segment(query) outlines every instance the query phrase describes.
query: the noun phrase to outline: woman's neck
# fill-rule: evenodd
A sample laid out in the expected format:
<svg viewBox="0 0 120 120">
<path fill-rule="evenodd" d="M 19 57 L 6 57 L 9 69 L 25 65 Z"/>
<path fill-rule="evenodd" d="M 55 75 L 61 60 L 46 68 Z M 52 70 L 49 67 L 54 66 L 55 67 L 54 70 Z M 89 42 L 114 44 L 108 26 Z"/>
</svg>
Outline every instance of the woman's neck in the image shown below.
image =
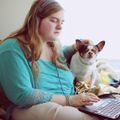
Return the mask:
<svg viewBox="0 0 120 120">
<path fill-rule="evenodd" d="M 50 47 L 48 45 L 46 41 L 45 44 L 44 42 L 42 46 L 42 50 L 41 54 L 40 59 L 50 61 L 52 61 L 52 51 Z"/>
</svg>

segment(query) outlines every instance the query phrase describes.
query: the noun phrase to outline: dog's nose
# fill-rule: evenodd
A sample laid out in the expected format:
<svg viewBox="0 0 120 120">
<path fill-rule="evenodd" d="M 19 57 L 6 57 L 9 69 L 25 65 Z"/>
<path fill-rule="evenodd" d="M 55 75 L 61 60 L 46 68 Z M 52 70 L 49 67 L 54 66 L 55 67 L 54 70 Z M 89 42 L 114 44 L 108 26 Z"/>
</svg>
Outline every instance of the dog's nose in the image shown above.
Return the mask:
<svg viewBox="0 0 120 120">
<path fill-rule="evenodd" d="M 94 53 L 90 52 L 87 54 L 91 55 Z"/>
<path fill-rule="evenodd" d="M 89 58 L 92 58 L 93 57 L 93 53 L 91 52 L 89 52 L 88 55 Z"/>
</svg>

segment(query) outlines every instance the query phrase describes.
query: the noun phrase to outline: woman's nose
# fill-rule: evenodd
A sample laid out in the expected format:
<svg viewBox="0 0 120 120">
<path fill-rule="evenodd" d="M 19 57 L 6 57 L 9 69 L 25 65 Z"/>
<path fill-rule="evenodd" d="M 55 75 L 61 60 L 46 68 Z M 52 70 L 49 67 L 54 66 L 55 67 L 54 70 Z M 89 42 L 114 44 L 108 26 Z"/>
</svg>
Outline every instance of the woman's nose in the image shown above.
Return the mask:
<svg viewBox="0 0 120 120">
<path fill-rule="evenodd" d="M 59 31 L 60 30 L 62 29 L 62 24 L 60 23 L 58 23 L 56 27 Z"/>
</svg>

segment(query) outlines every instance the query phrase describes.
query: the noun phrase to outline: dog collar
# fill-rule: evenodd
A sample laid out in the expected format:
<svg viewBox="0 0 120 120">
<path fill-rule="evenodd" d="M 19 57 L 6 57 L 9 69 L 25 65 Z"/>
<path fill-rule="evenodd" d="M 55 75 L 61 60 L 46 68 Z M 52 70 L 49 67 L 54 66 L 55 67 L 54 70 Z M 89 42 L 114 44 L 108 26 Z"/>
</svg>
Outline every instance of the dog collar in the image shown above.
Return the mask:
<svg viewBox="0 0 120 120">
<path fill-rule="evenodd" d="M 80 57 L 79 61 L 80 59 L 80 62 L 86 66 L 89 66 L 93 64 L 94 63 L 85 63 Z"/>
</svg>

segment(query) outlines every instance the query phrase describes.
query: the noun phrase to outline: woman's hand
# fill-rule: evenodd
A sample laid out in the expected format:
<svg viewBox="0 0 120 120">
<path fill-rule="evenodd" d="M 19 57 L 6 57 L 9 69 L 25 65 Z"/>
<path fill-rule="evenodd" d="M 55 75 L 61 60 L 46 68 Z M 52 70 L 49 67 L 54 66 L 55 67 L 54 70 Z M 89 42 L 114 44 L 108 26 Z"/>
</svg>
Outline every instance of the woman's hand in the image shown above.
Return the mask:
<svg viewBox="0 0 120 120">
<path fill-rule="evenodd" d="M 95 102 L 99 101 L 100 100 L 95 94 L 87 92 L 88 93 L 83 93 L 71 96 L 70 95 L 70 100 L 71 106 L 78 107 L 84 105 L 89 105 L 94 103 Z"/>
</svg>

